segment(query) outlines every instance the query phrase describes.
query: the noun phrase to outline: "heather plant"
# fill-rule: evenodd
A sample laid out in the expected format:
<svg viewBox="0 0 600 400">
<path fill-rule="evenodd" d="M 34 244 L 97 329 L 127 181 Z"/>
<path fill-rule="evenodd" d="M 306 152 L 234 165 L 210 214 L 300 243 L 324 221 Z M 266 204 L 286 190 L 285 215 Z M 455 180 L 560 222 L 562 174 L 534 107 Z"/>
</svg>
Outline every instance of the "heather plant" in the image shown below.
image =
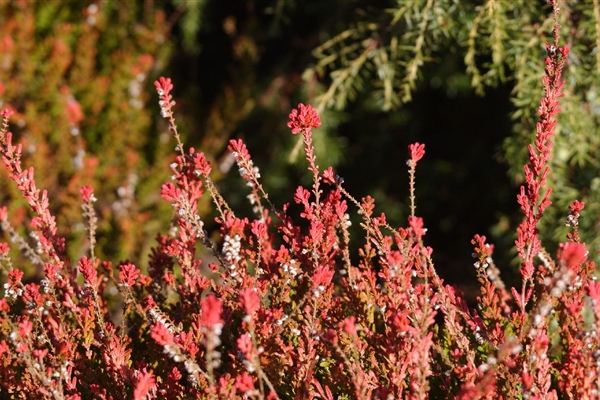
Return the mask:
<svg viewBox="0 0 600 400">
<path fill-rule="evenodd" d="M 171 52 L 169 33 L 173 22 L 168 20 L 168 15 L 148 1 L 130 4 L 127 8 L 115 1 L 97 2 L 13 1 L 0 3 L 0 104 L 13 110 L 13 131 L 24 149 L 22 156 L 37 172 L 38 183 L 48 190 L 51 210 L 57 219 L 59 232 L 73 244 L 69 249 L 71 257 L 78 258 L 86 252 L 83 227 L 79 210 L 79 187 L 89 183 L 104 194 L 95 205 L 102 218 L 98 219 L 96 253 L 114 259 L 128 258 L 136 260 L 150 248 L 143 245 L 155 234 L 151 230 L 144 236 L 135 228 L 152 217 L 157 219 L 157 196 L 147 196 L 149 186 L 153 187 L 166 177 L 154 166 L 170 155 L 164 146 L 157 146 L 159 135 L 139 134 L 153 130 L 155 110 L 148 105 L 152 76 L 163 70 Z M 13 225 L 19 231 L 27 217 L 18 193 L 4 175 L 0 181 L 0 200 L 9 207 Z"/>
<path fill-rule="evenodd" d="M 242 139 L 231 140 L 228 147 L 247 188 L 252 215 L 241 215 L 231 208 L 211 178 L 212 168 L 204 153 L 185 147 L 174 118 L 171 79 L 161 78 L 155 82 L 162 114 L 176 142 L 176 159 L 170 166 L 172 178 L 161 186 L 161 197 L 173 206 L 173 221 L 168 233 L 157 237 L 146 271 L 126 260 L 115 267 L 96 253 L 97 202 L 101 196 L 88 184 L 79 190 L 90 252 L 72 263 L 65 241 L 50 210 L 49 194 L 36 186 L 35 169 L 23 166 L 21 144 L 15 144 L 8 128 L 12 110 L 1 111 L 0 150 L 5 170 L 33 214 L 30 225 L 37 247 L 17 243 L 32 262 L 43 266 L 44 280 L 26 283 L 20 266 L 13 262 L 7 243 L 0 243 L 0 256 L 6 280 L 0 306 L 0 395 L 7 398 L 83 399 L 216 398 L 288 399 L 455 398 L 589 399 L 598 397 L 598 322 L 600 318 L 600 285 L 594 280 L 595 267 L 577 230 L 584 203 L 574 199 L 564 217 L 572 230 L 555 255 L 544 250 L 537 227 L 551 201 L 547 179 L 564 80 L 561 75 L 570 49 L 560 45 L 558 7 L 554 4 L 554 39 L 546 45 L 544 94 L 539 106 L 535 142 L 528 147 L 529 162 L 524 168 L 525 182 L 517 199 L 524 215 L 515 245 L 521 262 L 521 285 L 507 288 L 493 259 L 493 247 L 483 235 L 473 236 L 474 264 L 481 289 L 477 307 L 469 307 L 458 290 L 444 283 L 434 268 L 435 251 L 425 243 L 427 230 L 418 212 L 415 184 L 418 163 L 425 162 L 425 144 L 415 143 L 408 146 L 409 214 L 405 227 L 390 227 L 384 213 L 376 212 L 373 197 L 354 198 L 345 188 L 345 180 L 331 168 L 318 167 L 312 132 L 321 126 L 321 118 L 313 106 L 301 104 L 288 115 L 291 133 L 300 136 L 312 183 L 296 189 L 289 204 L 275 205 L 261 183 L 261 174 Z M 210 198 L 218 214 L 219 241 L 215 243 L 206 230 L 197 206 L 204 196 Z M 358 238 L 349 234 L 350 212 L 359 214 L 364 235 Z M 0 218 L 6 231 L 11 228 L 6 207 L 0 209 Z M 360 241 L 358 254 L 350 254 L 350 240 Z M 118 291 L 120 302 L 111 298 Z"/>
</svg>

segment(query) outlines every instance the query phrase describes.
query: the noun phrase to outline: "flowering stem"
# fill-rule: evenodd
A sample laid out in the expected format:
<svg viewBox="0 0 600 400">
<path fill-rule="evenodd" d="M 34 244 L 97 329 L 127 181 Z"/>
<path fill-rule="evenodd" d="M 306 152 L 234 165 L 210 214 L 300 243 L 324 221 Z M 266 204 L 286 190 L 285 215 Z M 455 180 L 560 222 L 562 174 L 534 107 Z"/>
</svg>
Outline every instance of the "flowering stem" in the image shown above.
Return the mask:
<svg viewBox="0 0 600 400">
<path fill-rule="evenodd" d="M 528 147 L 530 164 L 524 166 L 526 184 L 522 187 L 517 199 L 525 215 L 524 219 L 517 229 L 518 237 L 516 244 L 518 254 L 522 261 L 521 266 L 521 271 L 523 282 L 520 297 L 520 307 L 523 312 L 531 292 L 527 287 L 534 275 L 533 258 L 541 251 L 541 243 L 538 236 L 537 223 L 542 217 L 545 210 L 551 203 L 549 199 L 552 189 L 548 188 L 542 196 L 542 188 L 546 183 L 546 178 L 550 169 L 548 163 L 553 145 L 552 139 L 557 121 L 555 117 L 560 112 L 559 105 L 559 100 L 564 83 L 561 77 L 563 67 L 569 52 L 568 46 L 558 47 L 559 39 L 558 6 L 556 2 L 549 2 L 554 8 L 554 28 L 553 32 L 554 44 L 546 43 L 547 56 L 545 60 L 545 74 L 542 79 L 545 89 L 545 94 L 538 109 L 540 120 L 536 126 L 536 141 Z"/>
<path fill-rule="evenodd" d="M 417 162 L 424 156 L 425 152 L 425 144 L 416 143 L 409 145 L 410 159 L 406 162 L 409 167 L 409 181 L 410 189 L 409 187 L 410 197 L 410 216 L 414 218 L 416 209 L 415 200 L 415 189 L 414 185 L 415 181 L 415 175 Z"/>
</svg>

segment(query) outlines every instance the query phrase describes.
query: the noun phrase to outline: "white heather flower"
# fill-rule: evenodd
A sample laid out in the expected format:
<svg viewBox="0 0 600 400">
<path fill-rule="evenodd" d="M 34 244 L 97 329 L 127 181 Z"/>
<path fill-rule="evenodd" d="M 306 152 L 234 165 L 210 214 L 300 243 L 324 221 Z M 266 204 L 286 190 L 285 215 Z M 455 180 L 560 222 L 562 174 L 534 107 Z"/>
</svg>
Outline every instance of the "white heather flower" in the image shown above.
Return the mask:
<svg viewBox="0 0 600 400">
<path fill-rule="evenodd" d="M 234 237 L 227 235 L 225 236 L 223 246 L 222 252 L 224 257 L 227 262 L 231 264 L 230 267 L 236 268 L 234 267 L 236 266 L 232 264 L 241 260 L 240 252 L 241 250 L 241 240 L 240 236 L 236 234 Z"/>
</svg>

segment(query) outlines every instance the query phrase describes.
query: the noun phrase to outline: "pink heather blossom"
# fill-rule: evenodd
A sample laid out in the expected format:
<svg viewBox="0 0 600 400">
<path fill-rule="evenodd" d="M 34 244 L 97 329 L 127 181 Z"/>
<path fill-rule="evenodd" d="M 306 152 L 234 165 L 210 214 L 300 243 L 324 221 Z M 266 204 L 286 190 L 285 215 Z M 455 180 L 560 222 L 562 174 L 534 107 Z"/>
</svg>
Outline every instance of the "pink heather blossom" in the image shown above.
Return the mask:
<svg viewBox="0 0 600 400">
<path fill-rule="evenodd" d="M 48 350 L 44 349 L 34 349 L 33 352 L 34 357 L 38 358 L 39 360 L 43 360 L 46 356 L 48 352 Z"/>
<path fill-rule="evenodd" d="M 2 109 L 4 110 L 0 111 L 0 115 L 3 119 L 8 120 L 14 113 L 14 111 L 10 109 Z"/>
<path fill-rule="evenodd" d="M 476 234 L 471 241 L 471 245 L 472 243 L 475 247 L 475 251 L 479 259 L 484 259 L 491 256 L 494 250 L 494 246 L 486 243 L 486 236 Z"/>
<path fill-rule="evenodd" d="M 159 104 L 161 108 L 161 117 L 166 118 L 173 119 L 172 112 L 172 108 L 175 104 L 170 93 L 173 88 L 170 78 L 159 77 L 161 78 L 154 82 L 155 87 L 160 97 Z"/>
<path fill-rule="evenodd" d="M 352 336 L 356 336 L 357 335 L 357 331 L 355 323 L 356 321 L 356 317 L 354 316 L 350 316 L 342 321 L 340 325 L 342 325 L 341 326 L 345 332 Z"/>
<path fill-rule="evenodd" d="M 425 144 L 419 144 L 418 142 L 413 144 L 409 145 L 410 157 L 410 161 L 411 159 L 412 163 L 416 163 L 424 156 L 425 152 Z"/>
<path fill-rule="evenodd" d="M 93 194 L 93 188 L 89 185 L 87 185 L 80 188 L 80 192 L 83 202 L 88 203 L 94 199 Z"/>
<path fill-rule="evenodd" d="M 244 308 L 247 315 L 253 315 L 255 311 L 260 308 L 260 299 L 257 292 L 251 288 L 246 288 L 241 292 L 240 296 L 241 302 Z"/>
<path fill-rule="evenodd" d="M 248 334 L 243 334 L 238 338 L 237 343 L 238 349 L 245 355 L 246 359 L 250 359 L 252 358 L 253 350 L 253 346 L 251 336 Z"/>
<path fill-rule="evenodd" d="M 83 255 L 78 264 L 80 272 L 82 273 L 85 282 L 91 286 L 96 288 L 97 282 L 97 272 L 96 268 L 93 264 L 92 260 Z"/>
<path fill-rule="evenodd" d="M 409 216 L 408 219 L 409 224 L 412 229 L 413 232 L 417 238 L 420 238 L 425 235 L 425 233 L 424 226 L 422 218 L 418 217 Z"/>
<path fill-rule="evenodd" d="M 205 299 L 203 299 L 201 304 L 202 314 L 201 323 L 203 327 L 207 327 L 222 326 L 223 322 L 221 318 L 222 308 L 222 301 L 213 294 L 209 294 Z"/>
<path fill-rule="evenodd" d="M 22 354 L 28 352 L 29 348 L 29 346 L 24 342 L 20 342 L 16 347 L 16 349 L 15 349 L 18 354 Z"/>
<path fill-rule="evenodd" d="M 159 92 L 159 96 L 168 96 L 173 88 L 173 86 L 170 78 L 161 77 L 156 81 L 154 83 L 155 87 L 158 92 Z"/>
<path fill-rule="evenodd" d="M 255 385 L 253 379 L 247 372 L 243 372 L 242 374 L 236 377 L 235 381 L 235 385 L 236 389 L 243 393 L 254 389 Z"/>
<path fill-rule="evenodd" d="M 195 170 L 199 173 L 204 176 L 209 176 L 211 171 L 211 167 L 209 163 L 206 159 L 205 154 L 201 152 L 197 153 L 194 148 L 190 148 L 189 152 L 191 160 Z"/>
<path fill-rule="evenodd" d="M 28 320 L 24 320 L 26 321 L 21 322 L 18 324 L 19 328 L 19 333 L 23 338 L 27 338 L 31 334 L 33 327 L 33 323 Z"/>
<path fill-rule="evenodd" d="M 590 282 L 588 286 L 588 292 L 591 298 L 595 300 L 596 301 L 600 301 L 600 282 Z"/>
<path fill-rule="evenodd" d="M 43 267 L 43 270 L 45 277 L 51 281 L 55 280 L 57 276 L 57 271 L 58 269 L 56 265 L 51 263 L 45 263 Z"/>
<path fill-rule="evenodd" d="M 8 313 L 10 310 L 10 306 L 7 301 L 6 298 L 0 298 L 0 312 L 4 312 Z"/>
<path fill-rule="evenodd" d="M 3 388 L 26 399 L 53 395 L 74 400 L 90 395 L 99 398 L 263 398 L 269 400 L 280 398 L 420 398 L 447 396 L 464 399 L 525 397 L 543 399 L 559 397 L 586 398 L 597 389 L 598 372 L 595 368 L 599 346 L 595 331 L 600 320 L 600 283 L 593 281 L 596 270 L 577 234 L 577 221 L 585 203 L 575 200 L 569 208 L 571 234 L 554 259 L 543 250 L 536 224 L 549 202 L 549 192 L 544 189 L 560 92 L 560 72 L 568 50 L 558 48 L 558 38 L 548 50 L 545 83 L 547 91 L 539 109 L 541 118 L 535 145 L 530 147 L 530 165 L 525 169 L 526 183 L 518 199 L 526 218 L 519 231 L 518 249 L 523 257 L 524 280 L 521 293 L 514 287 L 505 287 L 491 258 L 494 247 L 478 234 L 473 237 L 480 292 L 474 309 L 455 288 L 444 283 L 431 261 L 432 248 L 423 245 L 424 223 L 414 212 L 414 176 L 416 163 L 425 155 L 424 144 L 410 144 L 411 213 L 405 227 L 390 226 L 384 214 L 374 216 L 375 199 L 367 196 L 358 201 L 339 185 L 343 182 L 331 167 L 319 172 L 310 131 L 321 123 L 313 107 L 301 105 L 289 115 L 292 133 L 302 133 L 313 182 L 312 191 L 299 186 L 291 201 L 299 205 L 276 207 L 258 187 L 259 173 L 241 139 L 229 142 L 241 174 L 253 188 L 252 205 L 262 199 L 270 205 L 253 219 L 235 213 L 208 179 L 211 167 L 203 154 L 191 148 L 187 154 L 176 132 L 170 80 L 162 77 L 155 83 L 161 99 L 161 107 L 178 142 L 176 162 L 171 166 L 173 180 L 162 187 L 162 195 L 173 204 L 176 214 L 170 234 L 159 235 L 145 275 L 127 261 L 116 268 L 94 257 L 82 257 L 78 262 L 59 257 L 52 247 L 65 244 L 49 234 L 54 227 L 47 196 L 31 183 L 33 171 L 20 166 L 21 151 L 12 141 L 5 119 L 0 136 L 6 168 L 31 206 L 32 222 L 44 250 L 42 282 L 22 284 L 23 274 L 5 258 L 4 298 L 0 298 L 0 326 L 6 328 L 0 339 L 0 372 Z M 205 235 L 197 211 L 205 206 L 198 201 L 205 183 L 218 209 L 214 234 Z M 362 217 L 360 247 L 353 255 L 346 228 L 347 201 Z M 123 301 L 104 297 L 117 281 L 133 289 L 121 291 Z M 112 304 L 123 304 L 120 325 L 110 322 Z M 85 211 L 93 197 L 91 185 L 80 189 Z M 153 61 L 150 56 L 132 67 L 145 73 Z M 0 220 L 3 230 L 10 225 L 6 208 L 0 206 Z M 0 242 L 0 256 L 8 257 L 9 245 Z M 334 186 L 327 191 L 318 185 L 324 182 Z M 548 329 L 557 320 L 561 329 Z M 596 319 L 588 318 L 588 304 Z M 221 247 L 213 238 L 228 244 Z"/>
<path fill-rule="evenodd" d="M 559 256 L 560 260 L 564 261 L 569 269 L 576 271 L 581 264 L 586 261 L 587 255 L 587 251 L 584 244 L 575 243 L 571 242 L 568 242 L 560 245 Z"/>
<path fill-rule="evenodd" d="M 43 300 L 39 290 L 40 286 L 34 283 L 29 283 L 25 285 L 23 293 L 23 301 L 27 304 L 32 307 L 41 307 L 43 304 Z"/>
<path fill-rule="evenodd" d="M 173 335 L 165 325 L 159 322 L 158 322 L 150 327 L 150 332 L 151 336 L 159 345 L 164 346 L 171 346 L 174 340 Z"/>
<path fill-rule="evenodd" d="M 0 257 L 7 257 L 10 250 L 10 249 L 9 245 L 5 242 L 1 242 L 0 245 Z"/>
<path fill-rule="evenodd" d="M 21 280 L 23 276 L 24 273 L 20 270 L 16 269 L 12 269 L 8 274 L 8 283 L 11 285 L 17 286 L 21 284 Z"/>
<path fill-rule="evenodd" d="M 135 284 L 141 272 L 131 263 L 127 263 L 119 266 L 120 271 L 119 274 L 119 279 L 121 283 L 126 285 L 130 287 Z"/>
<path fill-rule="evenodd" d="M 147 394 L 156 386 L 155 380 L 151 372 L 146 372 L 141 376 L 136 385 L 134 392 L 134 400 L 142 400 L 146 399 Z"/>
<path fill-rule="evenodd" d="M 316 288 L 320 286 L 325 286 L 329 284 L 334 275 L 334 271 L 326 266 L 319 266 L 312 277 L 313 288 Z"/>
<path fill-rule="evenodd" d="M 322 174 L 322 179 L 323 177 L 324 182 L 333 185 L 335 185 L 339 183 L 333 170 L 332 167 L 328 167 Z"/>
<path fill-rule="evenodd" d="M 585 202 L 581 202 L 577 200 L 574 200 L 572 204 L 569 207 L 570 211 L 574 214 L 578 214 L 577 215 L 583 210 L 585 206 Z"/>
<path fill-rule="evenodd" d="M 310 193 L 308 190 L 301 186 L 299 186 L 296 190 L 295 194 L 294 195 L 294 201 L 298 204 L 302 204 L 306 207 L 308 208 L 309 207 L 309 203 Z"/>
<path fill-rule="evenodd" d="M 292 111 L 289 115 L 289 121 L 287 125 L 292 131 L 293 135 L 304 131 L 310 130 L 312 128 L 318 128 L 321 124 L 320 118 L 316 110 L 310 105 L 306 105 L 300 103 L 297 108 Z"/>
<path fill-rule="evenodd" d="M 362 198 L 362 200 L 361 205 L 364 210 L 365 214 L 365 216 L 369 217 L 372 215 L 375 205 L 375 199 L 368 195 L 366 197 Z"/>
<path fill-rule="evenodd" d="M 258 238 L 262 238 L 266 236 L 268 236 L 267 225 L 261 221 L 260 220 L 256 220 L 251 222 L 251 230 L 254 235 Z"/>
</svg>

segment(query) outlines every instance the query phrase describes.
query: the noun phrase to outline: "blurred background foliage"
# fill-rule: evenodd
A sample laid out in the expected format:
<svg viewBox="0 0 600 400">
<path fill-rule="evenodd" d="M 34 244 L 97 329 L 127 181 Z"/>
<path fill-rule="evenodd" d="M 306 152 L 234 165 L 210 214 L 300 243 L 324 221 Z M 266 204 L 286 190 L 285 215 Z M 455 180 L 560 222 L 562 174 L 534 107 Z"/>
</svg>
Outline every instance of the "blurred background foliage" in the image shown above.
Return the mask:
<svg viewBox="0 0 600 400">
<path fill-rule="evenodd" d="M 98 198 L 97 209 L 100 219 L 98 242 L 100 255 L 109 259 L 136 258 L 148 252 L 157 227 L 146 223 L 157 206 L 157 185 L 169 176 L 163 168 L 155 169 L 156 161 L 163 159 L 168 152 L 164 145 L 160 146 L 152 133 L 155 117 L 155 107 L 148 107 L 149 100 L 155 100 L 150 88 L 152 78 L 168 64 L 172 45 L 168 39 L 170 27 L 165 11 L 135 2 L 128 3 L 126 8 L 121 2 L 59 2 L 7 1 L 0 4 L 0 103 L 15 110 L 11 128 L 24 150 L 24 164 L 35 168 L 38 187 L 48 190 L 53 213 L 57 215 L 60 232 L 71 243 L 68 249 L 71 256 L 77 258 L 87 251 L 80 205 L 79 187 L 88 184 L 94 185 Z M 1 203 L 9 206 L 14 224 L 23 234 L 31 216 L 26 215 L 23 200 L 3 173 L 0 190 Z"/>
<path fill-rule="evenodd" d="M 173 143 L 158 115 L 152 81 L 162 74 L 173 77 L 178 123 L 187 145 L 203 150 L 216 165 L 214 179 L 235 208 L 249 208 L 241 182 L 225 149 L 228 139 L 243 137 L 263 174 L 264 184 L 278 204 L 289 201 L 295 185 L 311 181 L 297 143 L 286 127 L 287 115 L 299 102 L 310 103 L 321 111 L 323 126 L 313 133 L 321 168 L 332 165 L 357 197 L 372 195 L 393 225 L 404 225 L 407 214 L 407 144 L 417 141 L 426 143 L 426 154 L 417 171 L 417 213 L 424 217 L 437 268 L 450 282 L 461 283 L 472 270 L 470 238 L 476 233 L 487 234 L 497 246 L 496 259 L 501 267 L 513 262 L 514 229 L 521 216 L 514 197 L 522 180 L 522 166 L 527 160 L 526 146 L 534 137 L 543 71 L 544 42 L 550 40 L 551 14 L 544 0 L 458 0 L 146 0 L 137 2 L 107 0 L 91 2 L 51 2 L 13 1 L 0 3 L 0 101 L 18 111 L 11 128 L 27 149 L 27 162 L 36 167 L 40 187 L 47 188 L 75 258 L 86 250 L 77 189 L 86 183 L 95 186 L 100 217 L 100 255 L 112 261 L 145 259 L 156 233 L 166 228 L 173 213 L 159 198 L 159 183 L 168 178 Z M 566 83 L 550 181 L 556 192 L 540 230 L 551 252 L 566 235 L 564 224 L 570 202 L 576 198 L 587 203 L 580 221 L 583 236 L 594 253 L 599 249 L 600 199 L 600 165 L 597 161 L 600 73 L 600 7 L 597 0 L 565 1 L 561 1 L 562 38 L 572 49 L 565 73 Z M 13 188 L 2 180 L 1 203 L 9 204 L 16 225 L 28 220 Z"/>
</svg>

